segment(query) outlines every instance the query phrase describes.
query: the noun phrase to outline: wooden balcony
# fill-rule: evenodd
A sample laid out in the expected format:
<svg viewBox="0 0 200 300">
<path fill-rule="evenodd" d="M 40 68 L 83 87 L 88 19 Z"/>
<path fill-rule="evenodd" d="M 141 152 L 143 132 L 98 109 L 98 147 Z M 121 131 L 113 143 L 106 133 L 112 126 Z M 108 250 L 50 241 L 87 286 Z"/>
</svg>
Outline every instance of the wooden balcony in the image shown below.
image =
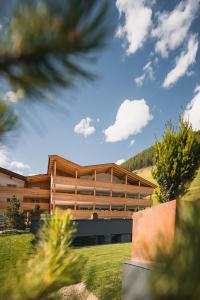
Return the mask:
<svg viewBox="0 0 200 300">
<path fill-rule="evenodd" d="M 44 210 L 48 210 L 49 212 L 50 207 L 49 203 L 42 203 L 26 202 L 21 202 L 21 208 L 24 210 L 30 210 L 34 209 L 36 204 L 39 204 L 40 205 L 40 209 Z M 7 205 L 7 201 L 0 201 L 0 209 L 5 209 Z"/>
<path fill-rule="evenodd" d="M 55 176 L 53 178 L 53 182 L 55 185 L 56 190 L 57 190 L 61 189 L 63 185 L 69 186 L 74 188 L 75 190 L 75 187 L 79 188 L 84 187 L 90 189 L 105 190 L 111 190 L 114 192 L 125 192 L 146 194 L 148 195 L 153 193 L 153 188 L 149 187 L 138 186 L 129 184 L 110 183 L 108 182 L 95 181 L 84 179 L 78 179 L 69 177 Z"/>
<path fill-rule="evenodd" d="M 0 196 L 6 196 L 10 195 L 11 196 L 13 195 L 26 197 L 37 198 L 49 198 L 50 196 L 50 192 L 49 190 L 41 189 L 28 188 L 10 187 L 0 187 Z"/>
<path fill-rule="evenodd" d="M 97 214 L 99 219 L 100 218 L 117 219 L 132 219 L 132 216 L 133 212 L 129 211 L 113 211 L 101 210 L 97 210 L 95 211 Z M 75 219 L 90 219 L 92 214 L 94 211 L 90 210 L 71 210 L 72 218 Z"/>
<path fill-rule="evenodd" d="M 95 204 L 98 205 L 119 205 L 138 206 L 143 206 L 141 207 L 147 206 L 151 206 L 152 202 L 152 200 L 148 199 L 137 199 L 133 198 L 117 197 L 101 196 L 85 195 L 61 193 L 53 193 L 53 202 L 55 199 L 55 204 L 58 205 L 76 205 L 74 204 L 82 205 L 80 204 L 91 205 Z"/>
<path fill-rule="evenodd" d="M 41 203 L 27 202 L 28 203 L 22 202 L 21 205 L 22 209 L 25 210 L 30 210 L 34 209 L 36 204 L 39 204 L 40 205 L 40 209 L 42 210 L 46 210 L 49 211 L 50 207 L 49 203 Z"/>
</svg>

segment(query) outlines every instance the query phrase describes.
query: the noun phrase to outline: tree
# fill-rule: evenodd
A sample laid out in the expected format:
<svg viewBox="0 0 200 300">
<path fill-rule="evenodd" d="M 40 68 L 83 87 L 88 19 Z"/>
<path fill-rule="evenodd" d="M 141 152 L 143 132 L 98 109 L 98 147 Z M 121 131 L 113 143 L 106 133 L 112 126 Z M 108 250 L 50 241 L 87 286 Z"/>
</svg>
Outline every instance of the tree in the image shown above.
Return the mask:
<svg viewBox="0 0 200 300">
<path fill-rule="evenodd" d="M 3 28 L 3 34 L 0 35 L 0 78 L 6 80 L 17 97 L 32 100 L 36 100 L 52 104 L 52 101 L 47 101 L 50 93 L 57 94 L 57 87 L 68 87 L 76 85 L 78 78 L 93 80 L 96 76 L 92 72 L 88 71 L 88 63 L 94 62 L 94 56 L 95 52 L 103 47 L 108 34 L 107 17 L 107 1 L 85 0 L 52 1 L 48 0 L 41 1 L 19 1 L 9 23 L 8 27 Z M 6 126 L 2 132 L 3 134 L 6 130 Z"/>
<path fill-rule="evenodd" d="M 23 229 L 25 228 L 23 212 L 20 207 L 20 201 L 19 201 L 14 194 L 12 198 L 8 199 L 8 203 L 5 212 L 5 224 L 7 228 L 12 229 Z"/>
<path fill-rule="evenodd" d="M 200 149 L 199 144 L 193 131 L 191 125 L 180 118 L 179 125 L 179 129 L 175 130 L 171 123 L 168 123 L 162 140 L 156 142 L 154 147 L 155 155 L 154 159 L 155 161 L 155 165 L 152 173 L 154 178 L 157 182 L 159 186 L 159 189 L 157 193 L 160 202 L 165 202 L 170 200 L 175 199 L 183 195 L 187 190 L 189 184 L 195 176 L 200 160 Z"/>
<path fill-rule="evenodd" d="M 78 255 L 70 246 L 74 232 L 74 227 L 72 226 L 71 219 L 69 212 L 64 215 L 57 210 L 56 210 L 55 215 L 46 219 L 39 233 L 39 241 L 37 245 L 35 254 L 26 262 L 19 261 L 13 273 L 13 269 L 6 273 L 0 291 L 0 299 L 19 300 L 41 300 L 60 299 L 58 292 L 60 288 L 80 282 L 82 274 L 83 267 L 85 260 Z"/>
</svg>

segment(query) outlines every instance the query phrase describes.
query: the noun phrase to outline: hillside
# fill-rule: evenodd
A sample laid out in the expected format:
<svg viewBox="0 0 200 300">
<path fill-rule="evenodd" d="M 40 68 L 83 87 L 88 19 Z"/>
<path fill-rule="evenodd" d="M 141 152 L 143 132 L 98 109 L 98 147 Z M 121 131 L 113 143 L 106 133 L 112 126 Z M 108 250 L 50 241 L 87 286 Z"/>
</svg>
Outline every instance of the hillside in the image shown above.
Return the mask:
<svg viewBox="0 0 200 300">
<path fill-rule="evenodd" d="M 154 146 L 152 146 L 148 148 L 139 153 L 125 161 L 122 165 L 122 166 L 130 171 L 138 170 L 144 168 L 148 167 L 153 165 L 154 159 Z M 194 133 L 198 142 L 200 145 L 200 131 L 198 131 Z"/>
<path fill-rule="evenodd" d="M 188 191 L 184 196 L 182 199 L 185 201 L 193 201 L 200 200 L 200 167 L 197 174 L 197 175 L 195 178 L 192 182 Z M 152 167 L 147 167 L 136 171 L 135 173 L 140 176 L 156 184 L 156 182 L 153 178 L 151 172 Z"/>
<path fill-rule="evenodd" d="M 137 170 L 141 169 L 142 168 L 148 167 L 153 165 L 154 149 L 154 147 L 152 146 L 132 157 L 123 163 L 122 166 L 130 171 Z"/>
<path fill-rule="evenodd" d="M 132 172 L 134 172 L 144 178 L 156 184 L 156 182 L 153 178 L 151 172 L 152 167 L 154 162 L 154 146 L 152 146 L 132 157 L 123 163 L 122 166 Z M 196 178 L 193 180 L 190 186 L 189 190 L 183 198 L 183 200 L 188 201 L 193 201 L 200 200 L 200 167 L 199 169 Z M 198 132 L 195 132 L 196 138 L 199 144 L 200 144 L 200 131 L 196 131 Z M 158 203 L 157 202 L 154 196 L 154 204 Z"/>
</svg>

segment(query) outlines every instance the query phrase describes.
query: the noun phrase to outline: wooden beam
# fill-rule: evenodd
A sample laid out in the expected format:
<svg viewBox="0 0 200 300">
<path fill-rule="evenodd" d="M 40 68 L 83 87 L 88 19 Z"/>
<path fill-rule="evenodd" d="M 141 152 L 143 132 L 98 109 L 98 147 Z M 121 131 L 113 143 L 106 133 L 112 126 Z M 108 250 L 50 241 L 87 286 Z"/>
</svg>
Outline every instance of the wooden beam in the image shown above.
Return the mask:
<svg viewBox="0 0 200 300">
<path fill-rule="evenodd" d="M 55 176 L 56 178 L 56 160 L 54 160 L 53 171 L 54 176 L 54 177 L 52 175 L 51 174 L 52 179 L 52 187 L 51 185 L 52 189 L 52 192 L 55 193 L 56 191 L 56 186 L 54 180 L 54 179 Z M 53 199 L 53 216 L 55 213 L 55 199 Z"/>
<path fill-rule="evenodd" d="M 75 206 L 74 204 L 75 211 L 77 209 L 77 205 L 76 201 L 77 195 L 77 181 L 78 175 L 78 171 L 76 168 L 75 175 L 75 180 L 76 178 L 75 185 L 75 198 L 76 196 L 75 201 Z"/>
<path fill-rule="evenodd" d="M 94 212 L 95 210 L 95 206 L 97 205 L 95 205 L 96 191 L 96 168 L 94 171 L 94 194 L 93 192 L 94 196 L 93 209 Z"/>
<path fill-rule="evenodd" d="M 138 195 L 138 196 L 140 200 L 141 196 L 140 191 Z M 140 188 L 141 185 L 140 180 L 138 184 Z"/>
</svg>

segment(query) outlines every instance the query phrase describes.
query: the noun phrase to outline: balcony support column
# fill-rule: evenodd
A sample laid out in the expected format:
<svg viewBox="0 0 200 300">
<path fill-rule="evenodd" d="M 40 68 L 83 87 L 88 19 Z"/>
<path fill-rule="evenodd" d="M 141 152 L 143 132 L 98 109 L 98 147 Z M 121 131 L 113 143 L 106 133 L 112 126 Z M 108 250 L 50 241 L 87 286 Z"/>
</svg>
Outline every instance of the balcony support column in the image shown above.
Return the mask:
<svg viewBox="0 0 200 300">
<path fill-rule="evenodd" d="M 56 186 L 54 182 L 54 177 L 56 177 L 56 161 L 54 161 L 53 167 L 53 171 L 51 173 L 51 197 L 50 195 L 51 199 L 51 205 L 53 205 L 52 210 L 52 212 L 51 212 L 54 216 L 55 212 L 55 198 Z"/>
<path fill-rule="evenodd" d="M 125 195 L 125 204 L 124 208 L 125 212 L 127 209 L 127 205 L 126 201 L 127 195 L 127 190 L 126 188 Z M 127 179 L 127 175 L 125 175 L 125 185 L 127 185 L 128 180 Z"/>
<path fill-rule="evenodd" d="M 77 184 L 78 172 L 76 169 L 75 174 L 75 179 L 76 177 L 75 184 L 75 203 L 74 208 L 76 211 L 77 207 L 77 202 L 76 204 L 77 196 Z"/>
<path fill-rule="evenodd" d="M 96 193 L 96 170 L 94 170 L 94 198 L 93 207 L 93 211 L 95 211 L 95 207 Z"/>
<path fill-rule="evenodd" d="M 111 184 L 110 195 L 111 199 L 113 195 L 112 187 L 113 181 L 113 168 L 111 168 L 111 175 L 110 180 Z M 112 208 L 111 201 L 110 202 L 109 209 L 111 212 Z"/>
</svg>

